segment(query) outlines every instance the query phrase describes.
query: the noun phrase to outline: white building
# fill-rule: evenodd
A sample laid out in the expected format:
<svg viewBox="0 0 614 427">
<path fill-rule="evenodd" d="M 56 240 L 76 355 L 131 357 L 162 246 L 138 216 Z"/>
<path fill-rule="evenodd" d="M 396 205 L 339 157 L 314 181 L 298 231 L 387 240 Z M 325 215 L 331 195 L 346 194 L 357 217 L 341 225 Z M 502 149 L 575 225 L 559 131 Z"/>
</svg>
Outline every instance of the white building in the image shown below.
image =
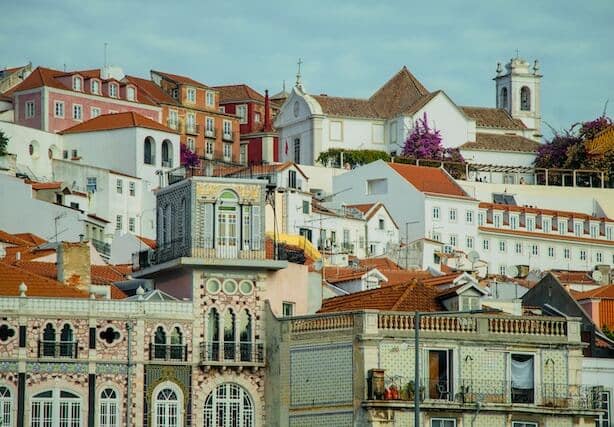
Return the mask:
<svg viewBox="0 0 614 427">
<path fill-rule="evenodd" d="M 497 93 L 508 93 L 508 99 L 497 103 L 497 108 L 469 107 L 458 106 L 441 90 L 429 92 L 405 66 L 368 99 L 347 98 L 324 95 L 311 95 L 306 92 L 299 79 L 276 118 L 275 125 L 280 134 L 279 157 L 282 161 L 291 160 L 297 163 L 310 165 L 316 163 L 319 154 L 332 148 L 377 150 L 400 154 L 407 136 L 418 120 L 426 116 L 428 124 L 441 132 L 444 146 L 450 148 L 460 147 L 462 153 L 471 163 L 490 163 L 523 166 L 534 158 L 540 136 L 540 119 L 539 82 L 541 78 L 537 65 L 530 71 L 526 62 L 518 57 L 507 63 L 508 72 L 503 75 L 499 65 L 496 80 Z"/>
<path fill-rule="evenodd" d="M 424 167 L 395 163 L 387 163 L 380 160 L 355 169 L 334 178 L 334 190 L 339 200 L 348 203 L 383 203 L 400 229 L 400 234 L 405 242 L 412 241 L 425 237 L 448 244 L 454 249 L 460 249 L 468 252 L 474 249 L 477 235 L 476 220 L 478 201 L 468 196 L 465 192 L 444 169 Z"/>
<path fill-rule="evenodd" d="M 365 227 L 365 240 L 366 256 L 373 257 L 385 254 L 390 246 L 398 244 L 399 240 L 399 228 L 394 220 L 386 208 L 384 204 L 378 202 L 376 203 L 371 203 L 351 205 L 345 205 L 345 210 L 354 210 L 362 216 L 366 222 Z"/>
<path fill-rule="evenodd" d="M 366 236 L 367 230 L 367 222 L 361 213 L 355 210 L 337 209 L 328 208 L 314 200 L 312 204 L 311 219 L 311 226 L 309 236 L 313 244 L 326 253 L 333 254 L 343 253 L 355 256 L 359 258 L 365 258 L 367 255 Z"/>
</svg>

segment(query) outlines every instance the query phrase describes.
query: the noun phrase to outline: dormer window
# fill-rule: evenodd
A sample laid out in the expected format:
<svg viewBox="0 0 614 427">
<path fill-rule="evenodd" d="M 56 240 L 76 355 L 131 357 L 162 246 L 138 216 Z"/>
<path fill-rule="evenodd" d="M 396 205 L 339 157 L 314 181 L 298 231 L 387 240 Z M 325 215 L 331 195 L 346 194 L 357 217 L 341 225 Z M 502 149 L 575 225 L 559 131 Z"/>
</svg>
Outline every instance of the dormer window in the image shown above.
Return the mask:
<svg viewBox="0 0 614 427">
<path fill-rule="evenodd" d="M 130 86 L 128 86 L 126 90 L 126 96 L 127 100 L 134 101 L 135 101 L 136 97 L 136 91 L 134 87 Z"/>
<path fill-rule="evenodd" d="M 82 78 L 78 76 L 74 76 L 76 77 L 73 77 L 73 90 L 78 91 L 82 91 Z"/>
<path fill-rule="evenodd" d="M 117 98 L 118 90 L 117 84 L 111 83 L 109 85 L 109 96 L 115 98 Z"/>
<path fill-rule="evenodd" d="M 90 84 L 91 88 L 91 93 L 94 94 L 100 94 L 100 82 L 97 80 L 93 79 Z"/>
<path fill-rule="evenodd" d="M 192 88 L 187 88 L 186 93 L 186 100 L 191 103 L 195 103 L 196 101 L 196 89 Z"/>
</svg>

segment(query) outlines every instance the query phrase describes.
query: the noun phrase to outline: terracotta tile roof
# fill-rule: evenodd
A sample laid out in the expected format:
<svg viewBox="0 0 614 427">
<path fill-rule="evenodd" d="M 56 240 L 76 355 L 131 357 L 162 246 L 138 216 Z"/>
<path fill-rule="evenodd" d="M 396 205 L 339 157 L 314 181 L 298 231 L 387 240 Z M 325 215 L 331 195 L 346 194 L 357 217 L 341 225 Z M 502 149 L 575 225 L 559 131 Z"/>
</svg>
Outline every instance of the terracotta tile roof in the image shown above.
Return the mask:
<svg viewBox="0 0 614 427">
<path fill-rule="evenodd" d="M 12 245 L 21 246 L 27 246 L 31 244 L 25 239 L 14 234 L 9 233 L 2 230 L 0 230 L 0 242 L 8 243 Z"/>
<path fill-rule="evenodd" d="M 178 84 L 194 86 L 205 88 L 210 88 L 206 85 L 191 78 L 185 76 L 174 74 L 152 70 L 151 72 L 159 75 L 170 81 L 174 82 Z"/>
<path fill-rule="evenodd" d="M 390 257 L 382 256 L 380 257 L 375 257 L 371 258 L 359 259 L 358 260 L 359 265 L 366 268 L 376 268 L 381 271 L 382 269 L 389 270 L 401 270 L 401 267 L 389 258 Z"/>
<path fill-rule="evenodd" d="M 24 261 L 36 259 L 55 254 L 55 249 L 38 249 L 34 246 L 29 245 L 27 246 L 17 246 L 5 248 L 6 252 L 6 256 L 2 259 L 0 261 L 11 264 L 15 262 L 17 258 L 17 254 L 19 253 L 20 260 Z"/>
<path fill-rule="evenodd" d="M 470 198 L 467 194 L 443 169 L 439 168 L 426 167 L 397 163 L 387 163 L 388 165 L 411 184 L 419 191 L 427 193 L 446 195 L 456 197 Z"/>
<path fill-rule="evenodd" d="M 4 263 L 0 263 L 0 296 L 19 296 L 19 285 L 24 282 L 27 287 L 26 296 L 47 297 L 84 298 L 88 298 L 88 293 L 70 286 L 65 285 L 55 280 L 34 273 L 16 266 L 11 266 Z"/>
<path fill-rule="evenodd" d="M 327 282 L 333 284 L 345 282 L 354 280 L 358 280 L 365 274 L 371 270 L 361 268 L 349 267 L 327 266 L 322 269 L 323 279 Z"/>
<path fill-rule="evenodd" d="M 346 205 L 346 208 L 351 208 L 356 209 L 362 213 L 365 214 L 372 208 L 377 204 L 375 203 L 367 203 L 365 204 L 360 204 Z"/>
<path fill-rule="evenodd" d="M 362 213 L 366 220 L 370 220 L 380 209 L 384 209 L 394 225 L 398 228 L 396 222 L 384 204 L 380 202 L 376 202 L 378 203 L 365 204 L 345 205 L 346 208 L 355 209 Z"/>
<path fill-rule="evenodd" d="M 432 287 L 419 284 L 416 281 L 409 283 L 383 287 L 336 297 L 323 300 L 321 309 L 317 312 L 323 313 L 369 309 L 388 311 L 441 311 L 445 310 L 442 304 L 437 300 L 438 290 Z"/>
<path fill-rule="evenodd" d="M 33 190 L 41 190 L 60 189 L 62 184 L 62 182 L 40 182 L 32 181 L 27 179 L 24 181 L 26 184 L 30 184 Z"/>
<path fill-rule="evenodd" d="M 277 173 L 285 170 L 292 166 L 293 166 L 302 174 L 304 178 L 308 179 L 307 175 L 303 172 L 299 165 L 290 161 L 282 163 L 260 164 L 241 168 L 240 171 L 241 172 L 251 173 L 255 175 L 264 174 Z"/>
<path fill-rule="evenodd" d="M 157 130 L 176 134 L 177 131 L 169 128 L 155 121 L 134 112 L 121 112 L 123 113 L 105 114 L 70 127 L 58 133 L 62 134 L 81 133 L 85 132 L 102 131 L 137 127 Z"/>
<path fill-rule="evenodd" d="M 593 243 L 611 246 L 614 246 L 614 241 L 604 240 L 585 237 L 580 237 L 556 234 L 552 233 L 534 232 L 488 227 L 481 226 L 479 229 L 481 231 L 495 233 L 530 237 L 541 238 L 552 240 L 575 241 L 587 243 Z"/>
<path fill-rule="evenodd" d="M 445 284 L 451 284 L 456 278 L 462 274 L 462 272 L 454 272 L 422 280 L 425 285 L 435 286 L 439 286 Z"/>
<path fill-rule="evenodd" d="M 514 119 L 505 109 L 499 108 L 478 107 L 460 106 L 461 110 L 470 118 L 476 121 L 477 127 L 481 127 L 505 129 L 514 129 L 518 130 L 527 129 L 523 122 L 518 119 Z"/>
<path fill-rule="evenodd" d="M 418 81 L 405 66 L 398 72 L 369 98 L 369 102 L 372 104 L 373 108 L 380 117 L 390 118 L 408 109 L 426 95 L 430 92 Z"/>
<path fill-rule="evenodd" d="M 311 95 L 321 106 L 323 113 L 333 116 L 351 117 L 360 118 L 382 118 L 376 111 L 370 101 L 365 99 L 349 98 L 324 95 Z"/>
<path fill-rule="evenodd" d="M 47 240 L 43 239 L 43 238 L 32 233 L 15 233 L 14 236 L 24 240 L 32 244 L 33 245 L 37 246 L 47 242 Z"/>
<path fill-rule="evenodd" d="M 217 86 L 212 87 L 219 92 L 220 104 L 241 101 L 255 101 L 264 103 L 264 96 L 246 84 L 238 84 L 236 85 L 229 85 Z"/>
<path fill-rule="evenodd" d="M 589 155 L 603 155 L 607 152 L 614 151 L 614 125 L 612 125 L 607 128 L 603 130 L 594 137 L 594 139 L 585 143 L 586 148 Z"/>
<path fill-rule="evenodd" d="M 392 269 L 381 269 L 380 271 L 383 275 L 387 277 L 388 281 L 381 284 L 384 286 L 387 286 L 408 283 L 414 280 L 423 281 L 432 278 L 432 275 L 428 271 L 422 270 L 414 270 Z"/>
<path fill-rule="evenodd" d="M 427 94 L 421 97 L 415 102 L 410 106 L 406 108 L 401 112 L 405 114 L 413 115 L 416 113 L 437 95 L 445 92 L 438 90 Z"/>
<path fill-rule="evenodd" d="M 136 235 L 136 237 L 140 240 L 146 245 L 152 249 L 154 249 L 157 247 L 157 243 L 155 240 L 147 238 L 142 236 Z"/>
<path fill-rule="evenodd" d="M 101 285 L 110 285 L 116 282 L 126 280 L 126 274 L 110 265 L 91 265 L 91 278 L 92 284 Z M 34 261 L 18 261 L 13 265 L 33 273 L 53 279 L 57 281 L 57 266 L 55 263 Z"/>
<path fill-rule="evenodd" d="M 573 295 L 576 300 L 580 300 L 592 298 L 601 299 L 614 299 L 614 285 L 605 285 L 599 287 L 592 290 L 581 292 L 575 292 Z"/>
<path fill-rule="evenodd" d="M 167 93 L 159 86 L 150 80 L 132 76 L 126 76 L 126 80 L 138 87 L 139 99 L 143 99 L 143 95 L 149 98 L 152 103 L 159 104 L 164 104 L 179 105 L 178 101 Z"/>
<path fill-rule="evenodd" d="M 505 135 L 481 133 L 476 133 L 476 142 L 466 142 L 459 148 L 469 150 L 492 151 L 500 151 L 521 152 L 532 153 L 536 152 L 540 145 L 538 142 L 529 139 L 522 136 L 514 135 Z"/>
</svg>

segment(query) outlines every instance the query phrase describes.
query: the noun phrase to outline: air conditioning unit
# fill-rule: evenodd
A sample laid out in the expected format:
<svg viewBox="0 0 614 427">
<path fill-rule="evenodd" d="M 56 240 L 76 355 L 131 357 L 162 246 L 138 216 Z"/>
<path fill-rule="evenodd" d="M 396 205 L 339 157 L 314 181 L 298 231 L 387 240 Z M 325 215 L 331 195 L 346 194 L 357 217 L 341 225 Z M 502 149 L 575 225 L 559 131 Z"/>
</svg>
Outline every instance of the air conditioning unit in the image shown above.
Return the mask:
<svg viewBox="0 0 614 427">
<path fill-rule="evenodd" d="M 442 251 L 446 254 L 450 254 L 454 253 L 454 247 L 450 245 L 444 245 Z"/>
</svg>

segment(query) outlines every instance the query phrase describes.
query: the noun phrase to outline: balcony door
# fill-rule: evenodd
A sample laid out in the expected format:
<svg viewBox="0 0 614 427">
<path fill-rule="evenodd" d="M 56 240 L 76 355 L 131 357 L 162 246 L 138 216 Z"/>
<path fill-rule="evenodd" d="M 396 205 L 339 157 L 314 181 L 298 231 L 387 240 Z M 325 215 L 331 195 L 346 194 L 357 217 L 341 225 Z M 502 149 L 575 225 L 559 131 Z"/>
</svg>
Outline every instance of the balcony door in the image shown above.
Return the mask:
<svg viewBox="0 0 614 427">
<path fill-rule="evenodd" d="M 452 370 L 453 360 L 452 356 L 453 354 L 452 350 L 428 350 L 428 397 L 431 399 L 436 399 L 449 400 L 453 397 L 452 382 L 453 374 Z"/>
<path fill-rule="evenodd" d="M 235 258 L 238 256 L 239 244 L 239 223 L 240 213 L 237 196 L 232 191 L 224 191 L 220 196 L 217 208 L 216 221 L 217 238 L 216 241 L 216 252 L 218 257 L 223 258 Z"/>
</svg>

